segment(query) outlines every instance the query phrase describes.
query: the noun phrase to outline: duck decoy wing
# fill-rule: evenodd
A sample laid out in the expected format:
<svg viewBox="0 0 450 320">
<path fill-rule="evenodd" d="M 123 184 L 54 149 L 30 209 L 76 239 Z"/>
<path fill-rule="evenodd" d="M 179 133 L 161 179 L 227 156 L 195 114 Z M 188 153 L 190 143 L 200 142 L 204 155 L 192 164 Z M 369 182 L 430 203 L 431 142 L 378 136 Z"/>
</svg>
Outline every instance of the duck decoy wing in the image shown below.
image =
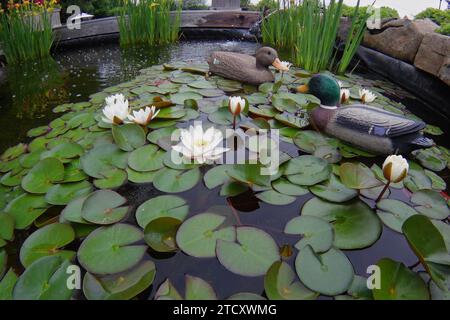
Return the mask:
<svg viewBox="0 0 450 320">
<path fill-rule="evenodd" d="M 385 137 L 395 137 L 417 132 L 427 126 L 423 122 L 411 120 L 399 115 L 374 107 L 362 105 L 353 105 L 351 106 L 339 108 L 336 119 L 337 124 L 350 129 L 371 135 Z"/>
</svg>

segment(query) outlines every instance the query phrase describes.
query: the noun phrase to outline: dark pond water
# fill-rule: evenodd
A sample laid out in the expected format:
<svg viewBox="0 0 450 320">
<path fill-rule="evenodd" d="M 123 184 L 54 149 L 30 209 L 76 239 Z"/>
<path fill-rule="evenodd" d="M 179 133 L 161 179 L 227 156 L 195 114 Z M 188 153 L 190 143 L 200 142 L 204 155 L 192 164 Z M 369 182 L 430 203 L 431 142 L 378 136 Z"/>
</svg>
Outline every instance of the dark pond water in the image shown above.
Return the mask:
<svg viewBox="0 0 450 320">
<path fill-rule="evenodd" d="M 230 41 L 219 41 L 195 42 L 189 41 L 161 48 L 123 50 L 116 44 L 107 42 L 80 50 L 75 49 L 55 52 L 55 61 L 7 69 L 5 78 L 0 80 L 0 124 L 2 131 L 0 138 L 0 152 L 20 141 L 26 141 L 26 134 L 29 129 L 46 124 L 58 115 L 51 112 L 54 107 L 63 103 L 84 101 L 88 100 L 88 96 L 110 86 L 133 79 L 141 69 L 157 64 L 176 61 L 203 61 L 214 50 L 229 50 L 252 54 L 259 45 L 255 43 Z M 196 187 L 179 195 L 188 201 L 190 208 L 190 216 L 207 211 L 209 207 L 220 206 L 226 210 L 235 210 L 242 224 L 256 226 L 270 233 L 276 240 L 279 245 L 295 243 L 299 238 L 285 235 L 282 231 L 287 221 L 298 215 L 302 206 L 312 195 L 300 197 L 291 205 L 279 207 L 261 202 L 250 192 L 231 198 L 220 197 L 217 189 L 209 190 L 199 183 Z M 237 292 L 252 292 L 262 294 L 264 290 L 262 277 L 244 277 L 233 274 L 221 266 L 216 258 L 200 259 L 187 256 L 181 252 L 163 255 L 149 252 L 147 257 L 156 262 L 157 272 L 153 286 L 140 295 L 141 298 L 151 298 L 160 284 L 168 277 L 182 294 L 184 287 L 184 275 L 188 274 L 200 277 L 213 285 L 219 298 L 225 298 Z M 372 247 L 363 250 L 345 251 L 354 266 L 356 274 L 367 276 L 366 268 L 384 257 L 389 257 L 408 265 L 417 263 L 417 258 L 410 249 L 404 237 L 385 227 L 380 238 Z M 117 191 L 128 199 L 133 208 L 132 213 L 141 203 L 161 193 L 150 185 L 136 185 L 128 184 Z M 430 124 L 445 127 L 446 119 L 436 119 L 428 112 L 424 103 L 413 97 L 407 95 L 403 97 L 394 97 Z M 407 201 L 410 196 L 401 190 L 394 190 L 391 198 Z M 10 252 L 12 258 L 26 236 L 23 234 L 18 236 Z M 448 135 L 437 139 L 440 144 L 448 145 Z M 296 252 L 286 261 L 293 266 Z M 373 74 L 366 73 L 361 69 L 365 77 L 376 78 Z M 296 156 L 298 151 L 291 148 L 291 155 Z M 373 201 L 365 199 L 367 203 L 373 207 Z M 133 213 L 128 220 L 135 222 Z M 55 208 L 54 213 L 58 213 L 61 208 Z M 383 159 L 376 159 L 379 164 Z"/>
</svg>

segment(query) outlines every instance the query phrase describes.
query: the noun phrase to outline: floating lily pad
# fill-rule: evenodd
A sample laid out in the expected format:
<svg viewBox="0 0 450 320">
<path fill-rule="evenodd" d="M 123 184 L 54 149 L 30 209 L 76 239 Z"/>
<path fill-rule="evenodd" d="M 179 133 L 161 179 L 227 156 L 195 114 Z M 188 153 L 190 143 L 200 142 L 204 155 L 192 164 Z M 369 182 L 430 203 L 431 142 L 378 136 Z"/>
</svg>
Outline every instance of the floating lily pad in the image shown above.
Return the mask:
<svg viewBox="0 0 450 320">
<path fill-rule="evenodd" d="M 62 182 L 63 183 L 79 182 L 83 180 L 86 180 L 88 177 L 81 168 L 80 161 L 79 159 L 75 159 L 77 160 L 73 160 L 65 166 L 64 178 Z"/>
<path fill-rule="evenodd" d="M 349 188 L 356 189 L 366 189 L 376 187 L 382 185 L 382 182 L 378 181 L 371 169 L 360 163 L 351 163 L 343 163 L 340 167 L 340 178 L 343 184 Z"/>
<path fill-rule="evenodd" d="M 270 300 L 311 300 L 316 298 L 318 294 L 304 287 L 297 279 L 296 275 L 289 265 L 285 262 L 277 261 L 271 266 L 266 275 L 264 281 L 265 292 Z"/>
<path fill-rule="evenodd" d="M 315 253 L 311 246 L 306 246 L 299 252 L 295 261 L 295 267 L 300 280 L 310 289 L 325 295 L 332 296 L 346 292 L 349 288 L 352 282 L 354 275 L 353 267 L 351 263 L 343 252 L 337 249 L 333 248 L 324 253 L 320 254 Z"/>
<path fill-rule="evenodd" d="M 379 289 L 373 289 L 373 296 L 375 300 L 429 300 L 429 293 L 426 285 L 420 276 L 409 269 L 404 264 L 387 258 L 385 258 L 380 260 L 377 264 L 381 272 L 380 276 L 381 284 Z"/>
<path fill-rule="evenodd" d="M 27 267 L 40 258 L 46 256 L 59 256 L 65 259 L 71 260 L 75 255 L 75 251 L 63 250 L 59 249 L 72 242 L 75 238 L 75 233 L 70 225 L 61 223 L 54 223 L 37 230 L 28 237 L 23 244 L 20 250 L 20 260 L 23 265 Z"/>
<path fill-rule="evenodd" d="M 22 188 L 28 192 L 38 194 L 44 194 L 51 188 L 53 184 L 64 179 L 64 167 L 62 163 L 58 159 L 54 158 L 47 158 L 42 160 L 34 166 L 22 180 Z"/>
<path fill-rule="evenodd" d="M 142 263 L 128 271 L 117 274 L 100 277 L 97 277 L 89 273 L 86 274 L 83 280 L 83 292 L 88 300 L 127 300 L 131 299 L 149 287 L 153 282 L 156 272 L 155 264 L 151 261 L 143 261 Z"/>
<path fill-rule="evenodd" d="M 436 148 L 430 148 L 426 149 L 417 150 L 412 153 L 416 158 L 424 167 L 433 171 L 437 171 L 437 172 L 441 171 L 446 168 L 447 162 L 443 156 L 440 150 Z"/>
<path fill-rule="evenodd" d="M 159 139 L 163 137 L 171 137 L 173 133 L 178 129 L 174 127 L 165 127 L 167 128 L 163 128 L 156 130 L 151 131 L 147 136 L 147 140 L 154 144 L 157 144 Z"/>
<path fill-rule="evenodd" d="M 295 115 L 287 113 L 282 113 L 284 114 L 279 114 L 275 115 L 275 119 L 282 123 L 282 124 L 295 128 L 301 129 L 306 127 L 310 125 L 309 120 L 306 115 L 306 114 L 299 115 Z"/>
<path fill-rule="evenodd" d="M 238 243 L 219 239 L 217 242 L 216 254 L 220 262 L 225 268 L 234 273 L 245 276 L 257 276 L 264 275 L 273 263 L 280 259 L 278 246 L 271 236 L 265 232 L 259 229 L 251 227 L 238 227 L 236 230 L 236 242 Z"/>
<path fill-rule="evenodd" d="M 38 195 L 26 194 L 26 193 L 19 196 L 10 202 L 4 210 L 13 217 L 15 221 L 15 228 L 21 230 L 26 228 L 29 226 L 40 216 L 47 210 L 49 206 L 45 200 L 44 196 Z"/>
<path fill-rule="evenodd" d="M 269 190 L 256 194 L 257 198 L 266 203 L 274 205 L 287 205 L 292 203 L 295 202 L 296 198 L 292 196 L 286 195 L 278 192 L 274 190 Z"/>
<path fill-rule="evenodd" d="M 14 235 L 14 230 L 15 222 L 12 216 L 6 213 L 0 213 L 0 248 L 6 245 L 6 241 L 10 241 L 13 239 Z"/>
<path fill-rule="evenodd" d="M 229 181 L 230 177 L 226 174 L 228 170 L 232 169 L 232 165 L 218 165 L 220 166 L 215 166 L 209 170 L 208 171 L 204 176 L 204 182 L 207 188 L 209 189 L 213 189 L 223 184 L 228 181 Z"/>
<path fill-rule="evenodd" d="M 130 225 L 118 223 L 111 226 L 98 228 L 89 235 L 82 243 L 78 251 L 78 260 L 83 267 L 89 272 L 100 275 L 109 274 L 113 274 L 125 271 L 136 265 L 143 257 L 147 247 L 143 245 L 136 245 L 135 243 L 143 239 L 143 233 L 138 229 Z"/>
<path fill-rule="evenodd" d="M 139 148 L 133 151 L 130 155 L 128 161 L 129 165 L 133 170 L 143 172 L 150 171 L 154 171 L 159 169 L 163 167 L 163 159 L 165 152 L 161 150 L 155 145 L 150 144 Z"/>
<path fill-rule="evenodd" d="M 294 184 L 306 186 L 311 186 L 326 180 L 330 177 L 331 171 L 331 165 L 326 161 L 320 158 L 308 155 L 305 155 L 289 160 L 285 168 L 284 173 L 289 181 Z"/>
<path fill-rule="evenodd" d="M 261 300 L 266 300 L 265 298 L 260 295 L 254 293 L 246 292 L 242 292 L 234 294 L 227 299 L 228 300 L 256 300 L 254 301 Z"/>
<path fill-rule="evenodd" d="M 210 121 L 216 124 L 228 126 L 233 124 L 233 115 L 229 112 L 228 108 L 221 108 L 216 111 L 212 113 L 209 114 L 208 119 Z M 239 121 L 239 115 L 236 120 Z"/>
<path fill-rule="evenodd" d="M 431 221 L 436 228 L 438 229 L 442 236 L 445 242 L 447 249 L 447 250 L 450 254 L 450 225 L 444 222 L 435 220 L 431 220 Z"/>
<path fill-rule="evenodd" d="M 198 93 L 194 92 L 181 92 L 173 94 L 170 96 L 170 100 L 174 103 L 180 105 L 184 105 L 184 101 L 187 100 L 200 100 L 202 99 L 202 95 Z"/>
<path fill-rule="evenodd" d="M 152 220 L 163 217 L 171 217 L 183 221 L 186 217 L 188 213 L 189 207 L 184 199 L 180 197 L 171 195 L 163 195 L 148 200 L 139 206 L 136 211 L 136 219 L 139 226 L 144 229 Z"/>
<path fill-rule="evenodd" d="M 247 191 L 249 186 L 238 182 L 228 182 L 224 184 L 223 184 L 221 189 L 220 192 L 220 196 L 234 197 Z"/>
<path fill-rule="evenodd" d="M 118 168 L 125 169 L 128 164 L 128 153 L 124 152 L 118 148 L 115 144 L 103 144 L 95 147 L 81 157 L 81 165 L 85 173 L 92 177 L 96 178 L 101 179 L 105 177 L 102 173 L 107 172 L 117 167 Z"/>
<path fill-rule="evenodd" d="M 108 168 L 104 170 L 101 173 L 103 177 L 102 179 L 95 179 L 94 182 L 95 187 L 99 188 L 100 189 L 109 189 L 118 188 L 127 182 L 127 172 L 124 170 L 117 168 Z"/>
<path fill-rule="evenodd" d="M 1 280 L 0 283 L 0 300 L 4 301 L 7 300 L 12 300 L 13 298 L 13 290 L 16 283 L 18 279 L 18 277 L 12 268 L 11 268 Z"/>
<path fill-rule="evenodd" d="M 415 209 L 422 214 L 428 216 L 429 218 L 441 220 L 446 219 L 450 214 L 450 210 L 444 198 L 437 192 L 429 190 L 422 190 L 415 193 L 411 196 L 411 202 L 415 204 Z"/>
<path fill-rule="evenodd" d="M 311 216 L 305 216 L 295 217 L 286 224 L 284 231 L 287 234 L 302 235 L 302 239 L 294 246 L 299 250 L 303 249 L 305 246 L 310 245 L 315 252 L 319 253 L 327 251 L 331 248 L 334 238 L 333 229 L 330 223 L 322 219 Z"/>
<path fill-rule="evenodd" d="M 144 145 L 145 144 L 146 136 L 144 131 L 140 125 L 134 124 L 126 124 L 122 125 L 113 125 L 112 129 L 112 133 L 115 141 L 118 147 L 124 151 L 132 151 Z"/>
<path fill-rule="evenodd" d="M 273 182 L 272 183 L 272 187 L 277 191 L 283 194 L 291 196 L 300 196 L 308 194 L 309 192 L 307 188 L 294 184 L 290 182 L 285 178 L 282 177 Z"/>
<path fill-rule="evenodd" d="M 48 151 L 43 152 L 40 157 L 41 159 L 50 158 L 56 158 L 64 163 L 70 161 L 69 159 L 75 158 L 80 156 L 84 153 L 84 149 L 77 143 L 70 141 L 65 141 L 52 148 Z"/>
<path fill-rule="evenodd" d="M 155 300 L 181 300 L 183 299 L 179 293 L 170 281 L 169 279 L 166 279 L 160 286 L 155 294 Z"/>
<path fill-rule="evenodd" d="M 432 184 L 432 188 L 435 190 L 439 190 L 439 191 L 447 189 L 446 188 L 446 182 L 442 178 L 432 171 L 428 170 L 424 170 L 426 177 L 427 175 L 430 179 Z"/>
<path fill-rule="evenodd" d="M 69 300 L 74 292 L 67 287 L 67 269 L 71 264 L 70 260 L 65 260 L 59 256 L 47 256 L 39 259 L 32 263 L 19 278 L 17 281 L 13 291 L 13 300 Z"/>
<path fill-rule="evenodd" d="M 413 215 L 418 214 L 416 210 L 405 203 L 398 200 L 390 199 L 384 199 L 377 203 L 377 213 L 380 218 L 386 226 L 402 234 L 402 228 L 403 224 L 407 219 Z"/>
<path fill-rule="evenodd" d="M 356 190 L 348 188 L 340 182 L 340 179 L 334 175 L 331 175 L 329 180 L 321 184 L 312 186 L 309 189 L 312 193 L 321 198 L 333 202 L 345 202 L 354 198 L 359 194 Z"/>
<path fill-rule="evenodd" d="M 144 234 L 144 238 L 147 244 L 154 250 L 158 252 L 168 252 L 175 251 L 177 248 L 175 241 L 176 234 L 178 229 L 182 222 L 176 218 L 168 217 L 161 217 L 155 219 L 148 223 L 145 229 Z"/>
<path fill-rule="evenodd" d="M 84 196 L 73 200 L 62 210 L 61 215 L 62 218 L 67 221 L 76 223 L 81 224 L 90 224 L 90 222 L 86 220 L 82 217 L 82 209 L 84 202 L 87 197 L 88 196 Z"/>
<path fill-rule="evenodd" d="M 200 170 L 196 168 L 186 171 L 175 170 L 175 169 L 164 168 L 158 172 L 154 178 L 153 185 L 159 190 L 163 192 L 172 193 L 177 193 L 186 191 L 192 188 L 197 184 L 201 177 Z"/>
<path fill-rule="evenodd" d="M 135 183 L 139 184 L 146 183 L 150 183 L 153 181 L 155 174 L 156 176 L 157 171 L 143 172 L 139 172 L 134 170 L 130 168 L 127 168 L 126 171 L 128 178 L 129 181 Z"/>
<path fill-rule="evenodd" d="M 89 222 L 104 225 L 115 223 L 123 219 L 128 212 L 129 208 L 128 206 L 122 206 L 127 200 L 119 194 L 110 190 L 99 190 L 88 196 L 83 203 L 81 212 L 82 218 Z"/>
<path fill-rule="evenodd" d="M 334 140 L 327 137 L 315 131 L 307 130 L 299 131 L 293 138 L 295 145 L 299 147 L 303 152 L 310 153 L 312 154 L 318 147 L 323 146 L 331 146 Z"/>
<path fill-rule="evenodd" d="M 382 230 L 382 225 L 379 219 L 370 208 L 364 202 L 357 200 L 344 204 L 330 203 L 317 198 L 314 198 L 305 203 L 302 209 L 302 216 L 312 216 L 323 219 L 332 223 L 335 233 L 334 245 L 341 249 L 359 249 L 368 247 L 377 241 L 381 234 Z"/>
<path fill-rule="evenodd" d="M 88 194 L 91 192 L 92 188 L 91 184 L 87 181 L 82 181 L 80 182 L 69 183 L 63 184 L 58 184 L 51 187 L 46 194 L 45 199 L 49 204 L 58 205 L 66 205 L 72 200 L 77 198 Z"/>
<path fill-rule="evenodd" d="M 259 165 L 253 164 L 242 164 L 238 165 L 234 165 L 231 169 L 226 172 L 233 180 L 246 184 L 251 187 L 255 185 L 259 186 L 268 187 L 270 186 L 270 176 L 261 174 L 263 167 Z"/>
<path fill-rule="evenodd" d="M 236 237 L 235 227 L 223 227 L 226 217 L 220 215 L 209 213 L 202 213 L 204 214 L 199 214 L 185 221 L 180 227 L 176 236 L 176 241 L 180 249 L 187 254 L 196 257 L 212 257 L 216 256 L 216 243 L 218 239 L 230 241 L 234 241 Z"/>
<path fill-rule="evenodd" d="M 209 283 L 204 280 L 200 278 L 189 275 L 186 275 L 185 278 L 186 287 L 185 300 L 217 300 L 216 294 L 213 288 Z"/>
</svg>

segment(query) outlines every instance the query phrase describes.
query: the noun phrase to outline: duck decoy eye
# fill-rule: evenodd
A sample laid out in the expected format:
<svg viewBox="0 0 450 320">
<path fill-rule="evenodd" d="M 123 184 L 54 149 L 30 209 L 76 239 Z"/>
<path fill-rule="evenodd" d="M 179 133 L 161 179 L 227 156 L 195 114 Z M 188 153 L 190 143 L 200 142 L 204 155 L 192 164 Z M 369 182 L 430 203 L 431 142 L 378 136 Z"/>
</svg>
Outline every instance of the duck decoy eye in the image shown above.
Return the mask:
<svg viewBox="0 0 450 320">
<path fill-rule="evenodd" d="M 271 55 L 271 52 L 270 51 L 266 52 L 269 54 L 267 55 Z"/>
</svg>

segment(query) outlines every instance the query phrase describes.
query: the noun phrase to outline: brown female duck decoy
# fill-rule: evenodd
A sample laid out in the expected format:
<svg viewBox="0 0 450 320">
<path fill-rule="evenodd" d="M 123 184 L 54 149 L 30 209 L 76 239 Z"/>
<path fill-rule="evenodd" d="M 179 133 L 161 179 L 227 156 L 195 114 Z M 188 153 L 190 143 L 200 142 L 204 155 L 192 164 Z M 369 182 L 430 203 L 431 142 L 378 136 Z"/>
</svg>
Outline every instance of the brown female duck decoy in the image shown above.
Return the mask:
<svg viewBox="0 0 450 320">
<path fill-rule="evenodd" d="M 269 69 L 271 65 L 282 71 L 287 71 L 288 69 L 283 66 L 278 56 L 277 51 L 269 47 L 262 47 L 256 52 L 255 56 L 231 52 L 216 51 L 212 53 L 208 60 L 209 70 L 212 74 L 218 75 L 228 79 L 236 80 L 242 82 L 257 85 L 267 82 L 273 82 L 275 78 L 273 74 Z"/>
<path fill-rule="evenodd" d="M 315 126 L 321 131 L 375 154 L 406 154 L 416 149 L 431 147 L 434 143 L 431 139 L 425 138 L 422 134 L 421 130 L 425 128 L 426 124 L 421 121 L 415 121 L 379 108 L 361 104 L 338 107 L 340 99 L 340 87 L 336 80 L 329 76 L 320 74 L 311 78 L 307 85 L 300 86 L 297 90 L 302 93 L 309 93 L 315 96 L 321 101 L 321 105 L 313 110 L 311 114 L 311 118 Z"/>
</svg>

